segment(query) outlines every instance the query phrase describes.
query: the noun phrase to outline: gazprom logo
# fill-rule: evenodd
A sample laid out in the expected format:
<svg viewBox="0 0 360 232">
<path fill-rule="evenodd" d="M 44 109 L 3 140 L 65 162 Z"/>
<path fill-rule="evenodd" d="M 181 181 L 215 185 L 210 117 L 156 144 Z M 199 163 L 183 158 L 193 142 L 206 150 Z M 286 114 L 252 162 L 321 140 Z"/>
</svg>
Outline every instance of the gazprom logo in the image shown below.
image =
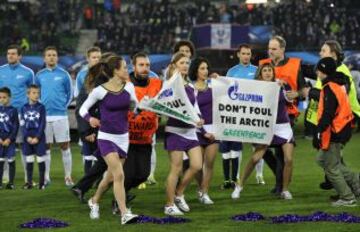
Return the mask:
<svg viewBox="0 0 360 232">
<path fill-rule="evenodd" d="M 163 90 L 158 99 L 161 99 L 167 97 L 173 96 L 173 91 L 170 87 L 169 89 L 165 89 L 164 92 Z"/>
<path fill-rule="evenodd" d="M 230 99 L 235 100 L 238 98 L 238 92 L 239 86 L 238 81 L 237 83 L 235 80 L 234 85 L 230 86 L 228 90 L 228 95 Z"/>
<path fill-rule="evenodd" d="M 252 102 L 263 102 L 263 96 L 261 95 L 250 93 L 246 93 L 240 92 L 239 83 L 235 81 L 233 85 L 229 87 L 228 91 L 228 95 L 230 99 L 234 100 Z"/>
</svg>

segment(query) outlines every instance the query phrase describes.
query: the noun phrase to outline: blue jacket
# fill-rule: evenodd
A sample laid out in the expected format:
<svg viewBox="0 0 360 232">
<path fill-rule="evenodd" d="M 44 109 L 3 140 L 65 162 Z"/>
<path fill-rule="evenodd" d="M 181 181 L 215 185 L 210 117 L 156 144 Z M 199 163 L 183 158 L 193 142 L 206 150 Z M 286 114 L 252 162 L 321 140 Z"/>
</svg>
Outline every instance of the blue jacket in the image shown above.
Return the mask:
<svg viewBox="0 0 360 232">
<path fill-rule="evenodd" d="M 226 76 L 231 77 L 244 79 L 248 79 L 252 80 L 256 77 L 255 76 L 257 70 L 257 67 L 253 65 L 249 64 L 250 65 L 245 66 L 241 64 L 238 64 L 229 69 L 226 75 Z"/>
<path fill-rule="evenodd" d="M 0 106 L 0 135 L 1 139 L 5 139 L 9 138 L 10 139 L 12 143 L 16 141 L 16 138 L 19 126 L 19 122 L 18 113 L 16 108 L 12 106 Z"/>
<path fill-rule="evenodd" d="M 67 109 L 72 99 L 73 94 L 71 78 L 68 72 L 61 68 L 57 66 L 53 69 L 45 68 L 39 71 L 36 75 L 36 82 L 41 88 L 41 102 L 45 107 L 47 116 L 67 116 Z"/>
<path fill-rule="evenodd" d="M 0 87 L 8 87 L 11 91 L 12 96 L 10 105 L 14 106 L 19 112 L 23 105 L 27 102 L 27 97 L 26 95 L 27 91 L 27 87 L 34 83 L 34 72 L 29 68 L 19 63 L 13 65 L 7 64 L 0 66 Z"/>
<path fill-rule="evenodd" d="M 85 66 L 85 67 L 81 69 L 78 73 L 76 77 L 76 85 L 74 91 L 74 97 L 78 97 L 79 94 L 84 84 L 85 78 L 87 74 L 89 69 L 88 70 L 88 66 Z"/>
<path fill-rule="evenodd" d="M 45 106 L 38 102 L 32 105 L 28 103 L 23 106 L 20 113 L 20 124 L 22 125 L 24 141 L 29 137 L 36 137 L 40 140 L 41 137 L 46 135 L 45 134 L 46 119 L 46 115 Z"/>
</svg>

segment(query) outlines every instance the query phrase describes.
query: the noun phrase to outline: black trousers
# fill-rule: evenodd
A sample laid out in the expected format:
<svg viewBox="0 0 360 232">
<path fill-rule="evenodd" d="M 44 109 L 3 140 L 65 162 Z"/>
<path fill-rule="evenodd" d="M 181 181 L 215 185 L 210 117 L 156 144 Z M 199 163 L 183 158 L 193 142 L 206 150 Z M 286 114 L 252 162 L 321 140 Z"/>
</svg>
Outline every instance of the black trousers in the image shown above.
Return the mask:
<svg viewBox="0 0 360 232">
<path fill-rule="evenodd" d="M 77 188 L 81 190 L 83 194 L 87 192 L 94 184 L 94 183 L 102 177 L 104 173 L 107 169 L 107 164 L 106 164 L 104 159 L 100 156 L 97 157 L 97 162 L 92 166 L 88 173 L 87 173 L 77 182 L 73 188 Z"/>
<path fill-rule="evenodd" d="M 151 160 L 152 144 L 129 144 L 128 156 L 124 164 L 124 168 L 125 180 L 124 184 L 125 186 L 125 191 L 128 192 L 132 188 L 136 187 L 140 184 L 146 181 L 150 173 L 151 164 Z"/>
</svg>

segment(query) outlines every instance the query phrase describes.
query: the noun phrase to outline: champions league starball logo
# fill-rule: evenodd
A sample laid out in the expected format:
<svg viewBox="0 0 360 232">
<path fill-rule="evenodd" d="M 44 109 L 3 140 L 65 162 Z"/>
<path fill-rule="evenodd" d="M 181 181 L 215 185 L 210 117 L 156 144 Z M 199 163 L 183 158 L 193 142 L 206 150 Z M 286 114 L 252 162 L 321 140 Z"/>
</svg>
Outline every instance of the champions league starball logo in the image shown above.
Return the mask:
<svg viewBox="0 0 360 232">
<path fill-rule="evenodd" d="M 0 121 L 1 123 L 8 122 L 10 118 L 6 113 L 0 113 Z"/>
<path fill-rule="evenodd" d="M 29 111 L 24 115 L 24 119 L 27 120 L 34 121 L 40 118 L 40 113 L 35 111 Z"/>
</svg>

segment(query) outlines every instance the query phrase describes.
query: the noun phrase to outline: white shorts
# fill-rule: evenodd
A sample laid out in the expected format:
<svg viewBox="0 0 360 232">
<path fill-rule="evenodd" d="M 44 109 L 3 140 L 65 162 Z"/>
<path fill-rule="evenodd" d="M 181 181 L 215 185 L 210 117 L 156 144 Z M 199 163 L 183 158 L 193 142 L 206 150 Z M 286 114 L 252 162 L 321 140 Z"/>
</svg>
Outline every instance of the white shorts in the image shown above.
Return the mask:
<svg viewBox="0 0 360 232">
<path fill-rule="evenodd" d="M 54 143 L 54 137 L 56 143 L 69 142 L 70 140 L 70 131 L 68 118 L 64 119 L 60 119 L 55 121 L 47 122 L 46 125 L 45 133 L 46 137 L 46 143 Z"/>
</svg>

